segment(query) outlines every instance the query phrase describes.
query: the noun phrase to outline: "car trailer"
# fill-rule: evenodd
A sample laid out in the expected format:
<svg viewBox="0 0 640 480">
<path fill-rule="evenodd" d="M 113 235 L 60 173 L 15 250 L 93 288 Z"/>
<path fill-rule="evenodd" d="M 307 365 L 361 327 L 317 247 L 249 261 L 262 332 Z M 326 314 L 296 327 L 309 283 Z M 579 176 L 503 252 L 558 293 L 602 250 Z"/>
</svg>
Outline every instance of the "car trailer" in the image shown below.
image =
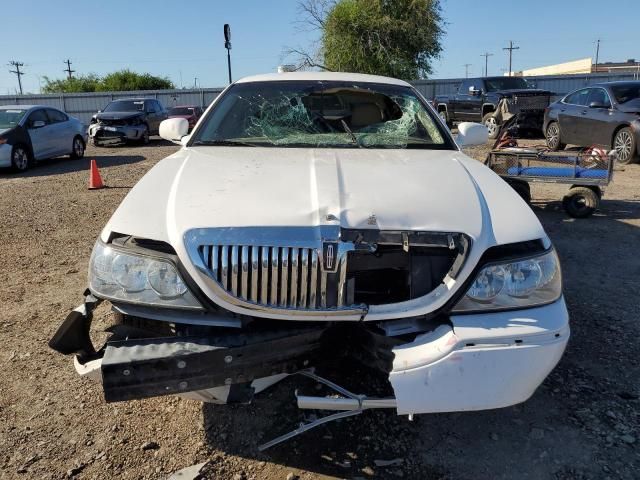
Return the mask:
<svg viewBox="0 0 640 480">
<path fill-rule="evenodd" d="M 504 179 L 529 204 L 531 200 L 530 183 L 554 183 L 572 185 L 562 201 L 563 207 L 570 216 L 576 218 L 584 218 L 593 214 L 599 207 L 605 187 L 611 182 L 616 154 L 615 150 L 608 151 L 604 148 L 595 146 L 584 149 L 553 152 L 543 147 L 520 147 L 513 135 L 517 119 L 516 115 L 503 124 L 499 135 L 484 163 Z"/>
<path fill-rule="evenodd" d="M 584 218 L 593 214 L 599 207 L 604 190 L 612 179 L 615 150 L 609 151 L 596 147 L 581 151 L 552 152 L 534 148 L 509 147 L 501 149 L 493 150 L 489 153 L 487 165 L 515 189 L 528 204 L 531 200 L 530 183 L 548 183 L 567 184 L 571 186 L 562 201 L 563 207 L 570 216 L 576 218 Z"/>
</svg>

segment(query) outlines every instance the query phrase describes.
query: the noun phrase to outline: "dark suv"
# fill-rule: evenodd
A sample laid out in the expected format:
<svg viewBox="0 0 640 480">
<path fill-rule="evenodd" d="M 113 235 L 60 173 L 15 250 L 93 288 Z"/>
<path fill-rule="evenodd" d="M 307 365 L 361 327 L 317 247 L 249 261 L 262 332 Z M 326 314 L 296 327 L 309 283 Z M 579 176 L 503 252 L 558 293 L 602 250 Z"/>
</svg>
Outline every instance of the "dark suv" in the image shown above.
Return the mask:
<svg viewBox="0 0 640 480">
<path fill-rule="evenodd" d="M 103 110 L 92 117 L 89 128 L 89 135 L 94 145 L 99 146 L 125 143 L 129 141 L 137 141 L 147 145 L 150 135 L 158 135 L 160 123 L 168 117 L 167 112 L 161 103 L 157 99 L 140 98 L 113 100 Z"/>
<path fill-rule="evenodd" d="M 543 112 L 549 104 L 552 93 L 548 91 L 534 88 L 527 80 L 521 77 L 487 77 L 483 78 L 471 78 L 463 80 L 456 94 L 436 96 L 434 103 L 437 110 L 443 120 L 450 126 L 455 122 L 481 122 L 487 126 L 490 138 L 496 138 L 501 124 L 516 114 L 520 114 L 516 126 L 519 131 L 527 130 L 542 134 Z"/>
</svg>

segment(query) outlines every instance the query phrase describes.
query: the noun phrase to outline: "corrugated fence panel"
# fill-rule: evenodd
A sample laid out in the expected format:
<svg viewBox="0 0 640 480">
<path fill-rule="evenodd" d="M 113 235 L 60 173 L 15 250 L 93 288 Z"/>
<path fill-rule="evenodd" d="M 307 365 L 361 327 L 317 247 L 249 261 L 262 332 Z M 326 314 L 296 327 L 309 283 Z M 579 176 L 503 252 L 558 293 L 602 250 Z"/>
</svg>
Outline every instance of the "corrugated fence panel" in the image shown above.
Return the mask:
<svg viewBox="0 0 640 480">
<path fill-rule="evenodd" d="M 136 91 L 126 92 L 99 92 L 64 94 L 10 95 L 0 95 L 0 105 L 16 104 L 27 105 L 35 104 L 53 106 L 61 109 L 73 116 L 88 124 L 92 115 L 101 110 L 111 101 L 115 99 L 140 97 L 157 99 L 168 108 L 178 105 L 194 105 L 206 108 L 219 94 L 224 89 L 220 88 L 208 88 L 204 89 Z"/>
<path fill-rule="evenodd" d="M 200 89 L 162 90 L 121 92 L 100 92 L 65 94 L 7 95 L 0 95 L 0 105 L 19 104 L 38 104 L 54 106 L 61 109 L 87 123 L 93 114 L 102 109 L 113 99 L 139 97 L 155 98 L 168 108 L 179 105 L 195 105 L 207 108 L 223 89 L 219 88 L 205 88 Z M 632 73 L 599 73 L 597 74 L 560 75 L 526 77 L 528 81 L 533 81 L 538 88 L 550 90 L 556 94 L 556 98 L 563 96 L 569 92 L 588 85 L 601 82 L 627 80 L 640 80 L 640 75 Z M 425 98 L 432 99 L 438 95 L 447 95 L 456 93 L 459 85 L 465 79 L 437 79 L 419 80 L 412 82 Z"/>
</svg>

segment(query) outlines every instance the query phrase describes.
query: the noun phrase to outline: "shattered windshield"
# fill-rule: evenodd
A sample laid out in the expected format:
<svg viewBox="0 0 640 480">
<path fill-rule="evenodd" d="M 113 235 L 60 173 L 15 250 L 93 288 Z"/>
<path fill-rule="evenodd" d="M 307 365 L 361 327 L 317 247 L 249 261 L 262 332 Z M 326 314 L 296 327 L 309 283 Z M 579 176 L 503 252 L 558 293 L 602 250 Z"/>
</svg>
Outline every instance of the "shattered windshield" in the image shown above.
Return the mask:
<svg viewBox="0 0 640 480">
<path fill-rule="evenodd" d="M 104 112 L 125 112 L 144 111 L 144 101 L 119 100 L 111 102 L 105 107 Z"/>
<path fill-rule="evenodd" d="M 455 148 L 432 113 L 410 87 L 383 84 L 321 81 L 273 81 L 236 84 L 218 101 L 192 139 L 191 145 L 227 145 L 326 148 L 435 148 L 450 149 Z"/>
</svg>

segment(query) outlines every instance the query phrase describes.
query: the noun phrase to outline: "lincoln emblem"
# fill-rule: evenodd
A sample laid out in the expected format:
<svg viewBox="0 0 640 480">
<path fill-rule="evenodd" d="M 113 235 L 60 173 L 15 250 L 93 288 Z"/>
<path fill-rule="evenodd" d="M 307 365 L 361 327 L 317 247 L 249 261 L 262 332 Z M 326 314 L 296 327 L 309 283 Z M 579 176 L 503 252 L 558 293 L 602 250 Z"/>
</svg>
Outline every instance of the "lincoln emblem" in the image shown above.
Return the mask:
<svg viewBox="0 0 640 480">
<path fill-rule="evenodd" d="M 333 271 L 336 266 L 337 244 L 335 243 L 325 242 L 323 245 L 324 269 L 326 271 Z"/>
</svg>

